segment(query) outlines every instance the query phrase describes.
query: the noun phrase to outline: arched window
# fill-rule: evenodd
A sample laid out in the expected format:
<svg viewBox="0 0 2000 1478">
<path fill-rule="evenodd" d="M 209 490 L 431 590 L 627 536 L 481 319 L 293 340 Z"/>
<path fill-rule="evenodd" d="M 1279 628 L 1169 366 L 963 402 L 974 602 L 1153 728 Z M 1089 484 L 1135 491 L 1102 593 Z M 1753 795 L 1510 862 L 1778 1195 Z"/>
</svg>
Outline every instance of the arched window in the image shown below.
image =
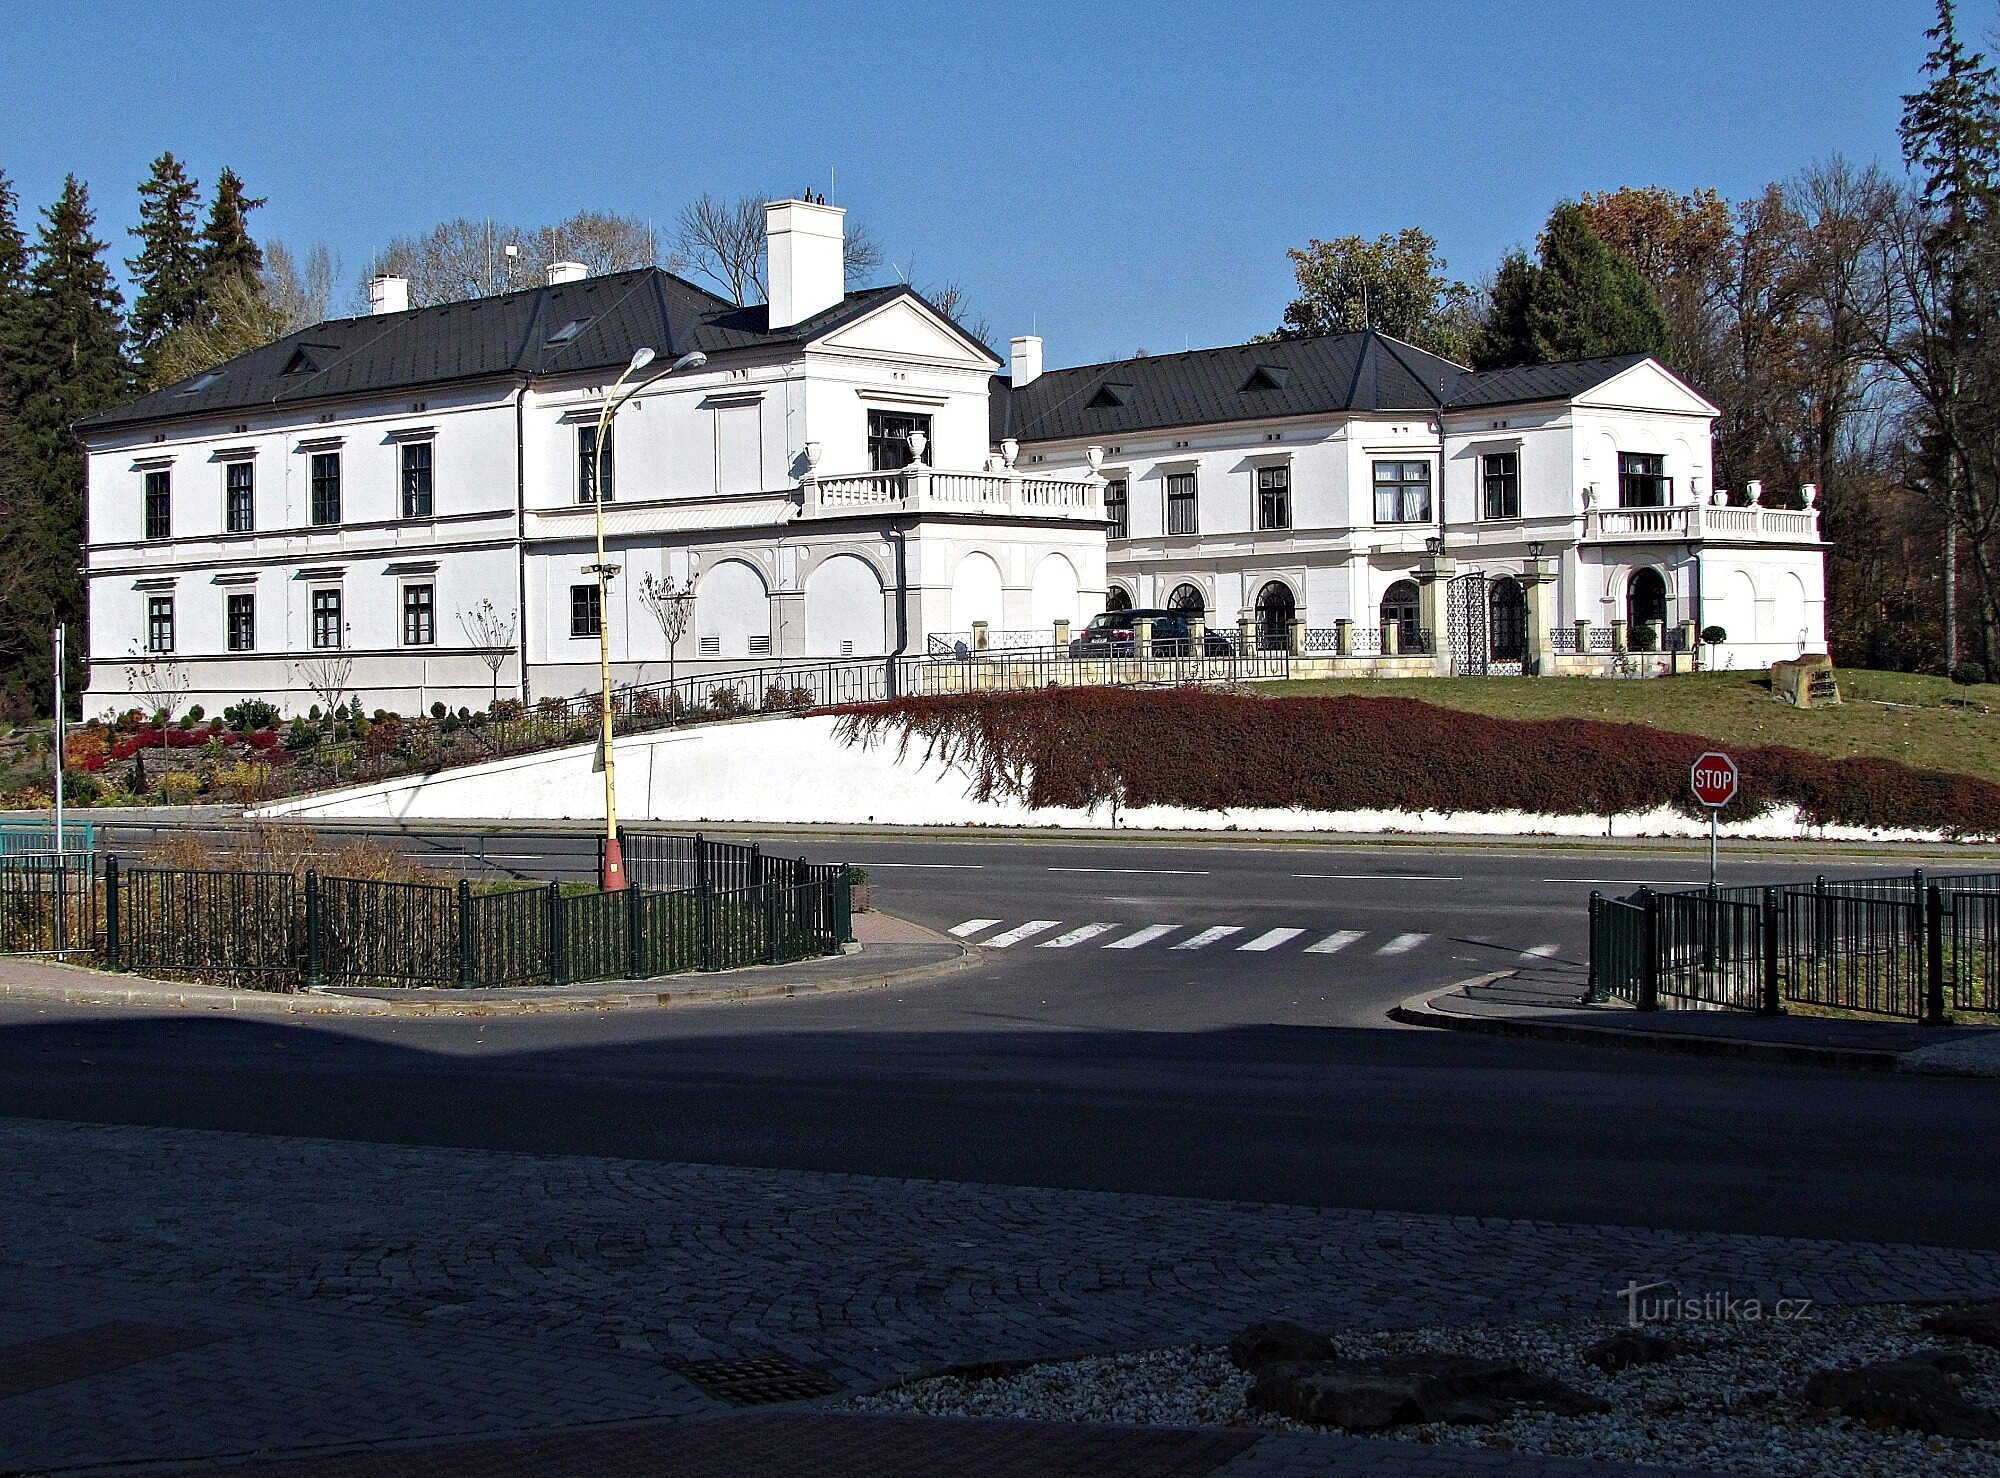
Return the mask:
<svg viewBox="0 0 2000 1478">
<path fill-rule="evenodd" d="M 1489 583 L 1489 652 L 1492 660 L 1502 662 L 1518 662 L 1526 659 L 1526 612 L 1524 591 L 1520 583 L 1511 577 L 1503 576 Z"/>
<path fill-rule="evenodd" d="M 1269 581 L 1259 591 L 1256 602 L 1259 649 L 1264 650 L 1286 650 L 1289 646 L 1291 625 L 1296 613 L 1295 599 L 1289 587 L 1280 581 Z"/>
<path fill-rule="evenodd" d="M 1420 593 L 1415 581 L 1400 580 L 1393 583 L 1384 594 L 1379 608 L 1382 629 L 1397 628 L 1400 651 L 1414 651 L 1418 649 L 1420 630 Z"/>
<path fill-rule="evenodd" d="M 1630 638 L 1636 643 L 1642 630 L 1650 626 L 1656 636 L 1664 632 L 1667 616 L 1667 602 L 1665 582 L 1659 571 L 1651 568 L 1642 568 L 1634 573 L 1629 580 L 1627 594 L 1627 619 Z"/>
<path fill-rule="evenodd" d="M 1202 591 L 1193 583 L 1183 583 L 1173 590 L 1167 602 L 1168 608 L 1191 618 L 1205 618 L 1206 602 Z"/>
<path fill-rule="evenodd" d="M 1114 585 L 1107 590 L 1104 607 L 1105 612 L 1121 612 L 1132 609 L 1132 599 L 1129 593 L 1122 587 Z"/>
</svg>

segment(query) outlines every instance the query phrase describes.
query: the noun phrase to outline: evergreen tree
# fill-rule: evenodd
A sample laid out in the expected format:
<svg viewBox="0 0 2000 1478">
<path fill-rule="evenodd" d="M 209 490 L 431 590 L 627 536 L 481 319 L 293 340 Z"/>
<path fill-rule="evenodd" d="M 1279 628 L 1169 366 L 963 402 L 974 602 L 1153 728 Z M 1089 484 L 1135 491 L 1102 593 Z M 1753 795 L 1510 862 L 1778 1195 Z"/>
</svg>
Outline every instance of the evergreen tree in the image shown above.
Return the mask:
<svg viewBox="0 0 2000 1478">
<path fill-rule="evenodd" d="M 50 628 L 60 620 L 80 630 L 85 608 L 78 570 L 84 533 L 84 452 L 70 428 L 73 422 L 115 404 L 130 390 L 119 317 L 122 298 L 103 259 L 107 244 L 93 236 L 95 221 L 84 185 L 71 175 L 54 205 L 47 208 L 33 253 L 26 298 L 0 355 L 10 361 L 20 390 L 14 432 L 21 473 L 15 516 L 0 533 L 0 567 L 9 577 L 0 611 L 0 695 L 14 707 L 46 711 L 49 702 Z"/>
<path fill-rule="evenodd" d="M 196 234 L 198 187 L 171 152 L 165 152 L 154 161 L 148 178 L 140 187 L 140 225 L 130 233 L 142 242 L 138 255 L 126 261 L 138 294 L 128 323 L 134 354 L 150 370 L 158 343 L 166 335 L 196 319 L 202 311 L 204 260 Z"/>
<path fill-rule="evenodd" d="M 4 171 L 0 171 L 0 416 L 17 408 L 19 389 L 14 362 L 19 332 L 19 317 L 25 303 L 27 280 L 27 247 L 17 218 L 18 198 Z"/>
<path fill-rule="evenodd" d="M 201 254 L 204 294 L 213 294 L 222 282 L 233 277 L 254 277 L 264 270 L 263 254 L 247 229 L 247 215 L 264 204 L 264 199 L 246 197 L 241 179 L 226 166 L 218 177 L 215 196 L 202 234 Z"/>
<path fill-rule="evenodd" d="M 1540 263 L 1528 307 L 1527 322 L 1537 359 L 1550 362 L 1637 352 L 1664 354 L 1669 330 L 1652 291 L 1636 269 L 1592 231 L 1580 206 L 1564 201 L 1552 214 L 1540 240 Z"/>
<path fill-rule="evenodd" d="M 1538 356 L 1529 325 L 1529 310 L 1536 288 L 1538 270 L 1525 251 L 1517 248 L 1504 257 L 1494 279 L 1487 311 L 1473 345 L 1473 364 L 1480 369 L 1500 369 L 1537 362 Z"/>
</svg>

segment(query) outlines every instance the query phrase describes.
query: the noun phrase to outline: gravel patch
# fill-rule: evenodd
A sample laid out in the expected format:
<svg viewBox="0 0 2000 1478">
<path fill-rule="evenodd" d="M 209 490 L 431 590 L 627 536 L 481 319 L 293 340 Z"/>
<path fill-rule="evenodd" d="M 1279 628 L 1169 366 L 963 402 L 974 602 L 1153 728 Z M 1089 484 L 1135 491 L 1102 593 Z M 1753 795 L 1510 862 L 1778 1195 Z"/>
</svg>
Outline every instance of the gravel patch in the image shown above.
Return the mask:
<svg viewBox="0 0 2000 1478">
<path fill-rule="evenodd" d="M 1960 1390 L 1974 1403 L 2000 1411 L 2000 1350 L 1927 1333 L 1918 1322 L 1936 1306 L 1815 1307 L 1804 1320 L 1654 1327 L 1694 1347 L 1679 1359 L 1606 1374 L 1580 1354 L 1616 1328 L 1599 1321 L 1420 1328 L 1393 1332 L 1334 1332 L 1341 1358 L 1437 1351 L 1510 1360 L 1613 1402 L 1610 1414 L 1566 1418 L 1528 1410 L 1486 1425 L 1413 1424 L 1378 1433 L 1382 1439 L 1802 1478 L 1824 1475 L 2000 1474 L 2000 1442 L 1949 1440 L 1870 1426 L 1813 1412 L 1798 1397 L 1809 1376 L 1819 1369 L 1866 1364 L 1928 1350 L 1951 1349 L 1970 1363 Z M 1144 1425 L 1226 1425 L 1306 1432 L 1321 1430 L 1245 1407 L 1249 1379 L 1219 1347 L 1192 1346 L 1052 1362 L 989 1378 L 935 1377 L 853 1399 L 852 1410 Z"/>
</svg>

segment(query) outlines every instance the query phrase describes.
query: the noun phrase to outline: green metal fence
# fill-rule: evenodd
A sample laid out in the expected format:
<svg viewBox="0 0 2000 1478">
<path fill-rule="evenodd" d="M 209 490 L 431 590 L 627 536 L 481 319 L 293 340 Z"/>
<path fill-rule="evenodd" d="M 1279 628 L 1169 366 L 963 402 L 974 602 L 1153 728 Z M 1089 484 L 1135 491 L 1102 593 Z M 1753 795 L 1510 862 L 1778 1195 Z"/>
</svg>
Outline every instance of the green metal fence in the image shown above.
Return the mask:
<svg viewBox="0 0 2000 1478">
<path fill-rule="evenodd" d="M 16 853 L 0 856 L 0 954 L 49 954 L 59 957 L 96 950 L 98 940 L 101 898 L 100 870 L 94 853 Z"/>
<path fill-rule="evenodd" d="M 51 854 L 56 851 L 56 830 L 53 822 L 9 820 L 0 822 L 0 859 L 25 854 L 34 855 Z M 97 840 L 95 823 L 89 820 L 67 821 L 62 826 L 62 851 L 67 854 L 90 854 L 96 850 Z"/>
</svg>

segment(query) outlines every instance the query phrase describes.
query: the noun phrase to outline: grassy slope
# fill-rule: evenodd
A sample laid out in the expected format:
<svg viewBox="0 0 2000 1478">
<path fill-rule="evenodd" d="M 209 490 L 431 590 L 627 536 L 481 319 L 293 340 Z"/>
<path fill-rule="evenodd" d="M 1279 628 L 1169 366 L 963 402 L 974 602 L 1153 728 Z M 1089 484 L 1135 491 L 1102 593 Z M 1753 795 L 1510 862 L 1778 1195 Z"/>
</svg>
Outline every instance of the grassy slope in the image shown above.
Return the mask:
<svg viewBox="0 0 2000 1478">
<path fill-rule="evenodd" d="M 1405 679 L 1288 682 L 1260 685 L 1259 691 L 1287 695 L 1329 694 L 1409 697 L 1444 707 L 1509 718 L 1576 717 L 1635 723 L 1712 738 L 1721 746 L 1782 744 L 1837 757 L 1863 754 L 1892 758 L 1914 766 L 1965 773 L 2000 783 L 2000 686 L 1958 687 L 1941 678 L 1871 671 L 1840 671 L 1838 678 L 1844 704 L 1836 709 L 1797 710 L 1774 699 L 1764 674 L 1730 672 L 1644 680 L 1523 678 Z"/>
</svg>

